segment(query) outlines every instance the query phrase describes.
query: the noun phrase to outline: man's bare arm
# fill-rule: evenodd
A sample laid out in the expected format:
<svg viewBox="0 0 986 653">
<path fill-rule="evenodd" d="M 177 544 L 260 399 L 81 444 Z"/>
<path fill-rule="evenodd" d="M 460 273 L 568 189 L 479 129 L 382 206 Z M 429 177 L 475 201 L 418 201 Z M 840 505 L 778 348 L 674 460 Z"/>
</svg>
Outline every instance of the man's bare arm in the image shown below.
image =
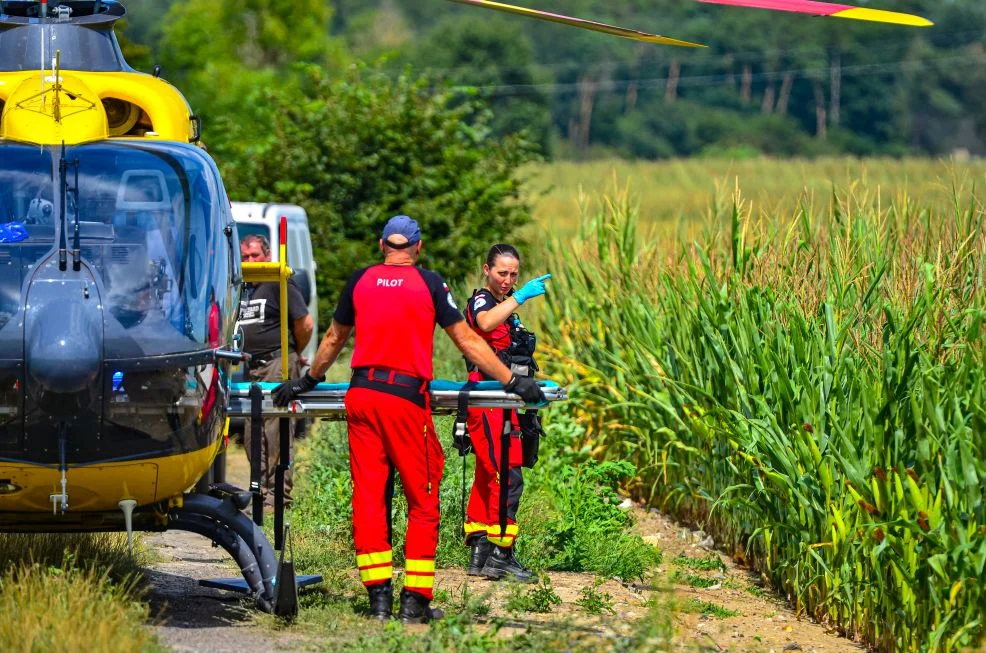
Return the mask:
<svg viewBox="0 0 986 653">
<path fill-rule="evenodd" d="M 310 341 L 313 334 L 314 326 L 314 320 L 310 314 L 306 314 L 305 316 L 294 321 L 292 325 L 292 331 L 296 344 L 295 348 L 297 353 L 301 354 Z"/>
<path fill-rule="evenodd" d="M 323 339 L 311 364 L 310 375 L 315 378 L 319 378 L 323 376 L 336 360 L 343 347 L 348 340 L 353 330 L 353 326 L 344 326 L 333 320 Z"/>
<path fill-rule="evenodd" d="M 485 341 L 463 322 L 459 322 L 445 329 L 449 337 L 466 358 L 489 376 L 505 385 L 511 380 L 512 373 L 497 357 L 487 342 Z"/>
</svg>

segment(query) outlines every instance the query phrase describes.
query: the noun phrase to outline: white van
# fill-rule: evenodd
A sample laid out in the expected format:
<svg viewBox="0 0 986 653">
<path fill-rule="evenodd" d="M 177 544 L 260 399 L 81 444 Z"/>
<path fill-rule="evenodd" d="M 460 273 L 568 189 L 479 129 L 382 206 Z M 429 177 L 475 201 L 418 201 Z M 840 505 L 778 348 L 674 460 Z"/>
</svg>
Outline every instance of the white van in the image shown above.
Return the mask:
<svg viewBox="0 0 986 653">
<path fill-rule="evenodd" d="M 309 312 L 314 320 L 314 335 L 302 354 L 312 362 L 320 340 L 318 326 L 318 300 L 315 275 L 316 270 L 306 212 L 301 206 L 286 204 L 267 204 L 247 202 L 232 202 L 232 211 L 240 240 L 251 234 L 263 235 L 271 244 L 272 262 L 279 262 L 279 224 L 281 216 L 287 216 L 287 241 L 288 264 L 294 272 L 294 279 L 308 305 Z"/>
</svg>

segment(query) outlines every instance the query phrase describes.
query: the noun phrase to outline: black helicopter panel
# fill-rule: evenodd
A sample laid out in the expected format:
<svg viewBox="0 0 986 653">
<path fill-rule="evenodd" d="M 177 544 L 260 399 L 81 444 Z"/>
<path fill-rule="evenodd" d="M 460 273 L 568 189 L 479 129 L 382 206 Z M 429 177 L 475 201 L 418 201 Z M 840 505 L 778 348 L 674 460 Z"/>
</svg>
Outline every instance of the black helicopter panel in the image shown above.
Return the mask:
<svg viewBox="0 0 986 653">
<path fill-rule="evenodd" d="M 230 282 L 239 263 L 229 206 L 214 163 L 201 149 L 187 144 L 122 140 L 93 143 L 65 148 L 0 142 L 5 155 L 0 162 L 0 218 L 20 236 L 0 245 L 0 384 L 0 458 L 49 463 L 59 460 L 60 434 L 69 429 L 65 454 L 70 462 L 127 460 L 194 451 L 214 441 L 225 406 L 224 374 L 212 352 L 230 339 L 239 291 Z M 64 267 L 59 265 L 61 246 L 74 249 L 78 232 L 78 270 L 71 252 Z"/>
</svg>

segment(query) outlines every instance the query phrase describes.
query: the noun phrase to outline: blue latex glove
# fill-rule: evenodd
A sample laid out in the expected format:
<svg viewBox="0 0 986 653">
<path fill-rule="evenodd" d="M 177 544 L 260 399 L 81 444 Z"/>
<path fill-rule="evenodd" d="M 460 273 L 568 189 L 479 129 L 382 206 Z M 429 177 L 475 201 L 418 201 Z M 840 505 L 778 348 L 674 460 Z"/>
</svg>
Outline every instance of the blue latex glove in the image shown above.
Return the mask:
<svg viewBox="0 0 986 653">
<path fill-rule="evenodd" d="M 517 300 L 518 304 L 521 305 L 527 300 L 546 294 L 545 281 L 551 278 L 552 274 L 547 274 L 529 281 L 518 290 L 513 293 L 512 297 Z"/>
</svg>

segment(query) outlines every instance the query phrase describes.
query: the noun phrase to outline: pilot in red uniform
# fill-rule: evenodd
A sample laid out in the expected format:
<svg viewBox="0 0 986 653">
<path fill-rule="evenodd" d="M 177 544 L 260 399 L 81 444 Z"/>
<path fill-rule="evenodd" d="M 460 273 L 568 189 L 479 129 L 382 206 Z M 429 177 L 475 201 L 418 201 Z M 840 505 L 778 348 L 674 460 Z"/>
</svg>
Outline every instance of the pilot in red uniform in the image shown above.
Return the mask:
<svg viewBox="0 0 986 653">
<path fill-rule="evenodd" d="M 516 519 L 524 483 L 522 472 L 523 455 L 518 411 L 488 408 L 475 408 L 468 411 L 468 432 L 476 459 L 475 474 L 464 526 L 467 545 L 472 546 L 467 574 L 494 579 L 509 578 L 524 582 L 534 582 L 533 574 L 514 557 L 514 545 L 519 529 Z M 497 244 L 490 249 L 483 270 L 487 283 L 470 298 L 465 317 L 469 325 L 505 363 L 510 364 L 509 355 L 513 333 L 520 325 L 515 311 L 527 300 L 544 294 L 548 274 L 532 280 L 511 294 L 519 276 L 520 256 L 516 248 L 506 244 Z M 509 443 L 507 452 L 506 519 L 501 520 L 501 485 L 503 442 L 505 438 Z M 482 371 L 470 366 L 469 381 L 490 380 Z M 527 376 L 533 376 L 533 369 L 513 370 Z M 509 418 L 509 437 L 505 437 L 505 422 Z"/>
<path fill-rule="evenodd" d="M 386 224 L 380 244 L 385 262 L 354 272 L 343 290 L 331 325 L 306 376 L 279 385 L 272 395 L 277 405 L 287 405 L 299 395 L 312 390 L 321 381 L 355 328 L 353 374 L 346 400 L 353 493 L 353 527 L 359 573 L 370 595 L 371 615 L 385 620 L 392 614 L 392 556 L 390 510 L 395 469 L 400 477 L 409 508 L 405 550 L 406 567 L 399 616 L 406 623 L 422 623 L 443 615 L 431 607 L 439 524 L 439 488 L 444 466 L 443 449 L 436 436 L 429 405 L 428 383 L 432 378 L 433 333 L 436 323 L 443 328 L 467 359 L 529 403 L 543 402 L 543 393 L 532 379 L 515 376 L 499 361 L 489 346 L 466 325 L 447 287 L 439 275 L 415 266 L 423 244 L 417 222 L 405 216 L 394 217 Z"/>
</svg>

